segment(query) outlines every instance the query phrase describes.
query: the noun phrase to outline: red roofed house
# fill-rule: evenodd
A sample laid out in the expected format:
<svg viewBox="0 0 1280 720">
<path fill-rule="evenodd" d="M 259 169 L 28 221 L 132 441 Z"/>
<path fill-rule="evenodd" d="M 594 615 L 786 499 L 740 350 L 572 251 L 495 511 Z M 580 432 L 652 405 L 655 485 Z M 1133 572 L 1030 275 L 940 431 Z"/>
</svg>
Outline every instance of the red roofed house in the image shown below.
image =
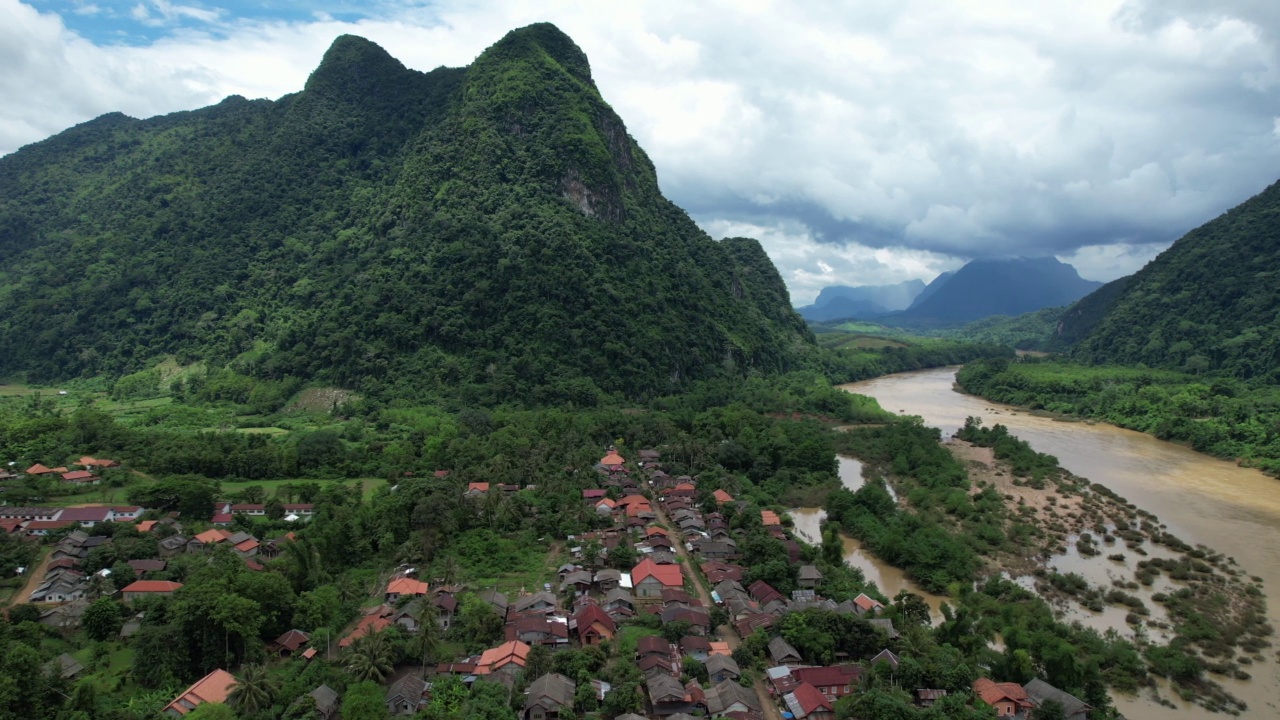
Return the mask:
<svg viewBox="0 0 1280 720">
<path fill-rule="evenodd" d="M 301 630 L 295 629 L 291 629 L 282 635 L 274 641 L 273 646 L 280 655 L 287 656 L 297 652 L 302 645 L 306 644 L 309 640 L 309 635 Z"/>
<path fill-rule="evenodd" d="M 235 550 L 242 557 L 247 558 L 258 554 L 260 544 L 257 539 L 252 537 L 242 541 L 235 545 Z"/>
<path fill-rule="evenodd" d="M 135 527 L 139 532 L 146 533 L 151 531 L 158 522 L 153 520 L 138 522 Z"/>
<path fill-rule="evenodd" d="M 734 501 L 734 498 L 728 493 L 722 489 L 718 489 L 712 493 L 717 504 L 726 504 Z"/>
<path fill-rule="evenodd" d="M 123 588 L 122 592 L 123 600 L 127 603 L 139 598 L 162 595 L 167 596 L 182 587 L 181 583 L 170 581 L 138 580 Z"/>
<path fill-rule="evenodd" d="M 585 605 L 575 616 L 577 631 L 582 645 L 596 645 L 605 640 L 611 640 L 616 632 L 616 623 L 598 605 Z"/>
<path fill-rule="evenodd" d="M 986 678 L 980 678 L 973 683 L 973 690 L 984 702 L 995 709 L 997 717 L 1014 717 L 1031 709 L 1033 705 L 1022 686 L 1012 682 L 996 683 Z"/>
<path fill-rule="evenodd" d="M 860 594 L 852 600 L 859 614 L 873 613 L 883 608 L 883 604 L 876 600 L 864 594 Z"/>
<path fill-rule="evenodd" d="M 79 459 L 76 464 L 88 468 L 108 468 L 117 467 L 121 464 L 117 461 L 108 459 L 98 459 L 88 456 L 84 456 Z"/>
<path fill-rule="evenodd" d="M 802 682 L 790 693 L 784 696 L 784 700 L 793 717 L 799 720 L 831 720 L 834 716 L 833 703 L 824 696 L 818 689 L 806 682 Z"/>
<path fill-rule="evenodd" d="M 101 478 L 88 471 L 82 470 L 61 473 L 63 481 L 78 484 L 84 484 L 95 485 L 99 483 Z"/>
<path fill-rule="evenodd" d="M 646 598 L 661 599 L 663 589 L 683 588 L 683 577 L 681 566 L 677 564 L 659 565 L 649 558 L 645 558 L 633 568 L 631 575 L 633 587 L 637 598 Z"/>
<path fill-rule="evenodd" d="M 806 683 L 818 689 L 829 701 L 833 703 L 840 698 L 853 693 L 861 679 L 861 668 L 855 665 L 843 665 L 831 667 L 804 667 L 791 669 L 791 674 L 797 682 Z"/>
<path fill-rule="evenodd" d="M 761 510 L 761 516 L 762 522 L 766 527 L 771 526 L 778 526 L 782 524 L 779 517 L 775 512 L 768 510 Z"/>
<path fill-rule="evenodd" d="M 429 588 L 429 583 L 408 577 L 399 577 L 391 580 L 386 588 L 385 597 L 386 602 L 395 602 L 405 596 L 413 596 L 418 597 L 427 595 Z"/>
<path fill-rule="evenodd" d="M 225 703 L 236 683 L 235 677 L 223 669 L 217 669 L 195 683 L 163 709 L 163 714 L 172 717 L 178 717 L 185 716 L 199 706 L 206 703 Z"/>
<path fill-rule="evenodd" d="M 473 497 L 487 494 L 490 488 L 490 483 L 484 482 L 473 482 L 469 484 L 465 494 L 466 496 Z"/>
<path fill-rule="evenodd" d="M 36 463 L 25 471 L 28 475 L 44 475 L 53 473 L 53 470 L 39 463 Z"/>
<path fill-rule="evenodd" d="M 339 641 L 339 648 L 346 648 L 360 638 L 380 632 L 393 624 L 391 617 L 392 610 L 384 605 L 371 609 L 362 617 L 353 630 Z"/>
<path fill-rule="evenodd" d="M 616 451 L 610 450 L 599 462 L 600 466 L 608 467 L 621 466 L 625 461 L 623 457 L 619 455 Z"/>
<path fill-rule="evenodd" d="M 504 675 L 513 680 L 518 673 L 525 667 L 531 646 L 517 640 L 514 640 L 484 651 L 476 665 L 475 670 L 475 675 Z"/>
</svg>

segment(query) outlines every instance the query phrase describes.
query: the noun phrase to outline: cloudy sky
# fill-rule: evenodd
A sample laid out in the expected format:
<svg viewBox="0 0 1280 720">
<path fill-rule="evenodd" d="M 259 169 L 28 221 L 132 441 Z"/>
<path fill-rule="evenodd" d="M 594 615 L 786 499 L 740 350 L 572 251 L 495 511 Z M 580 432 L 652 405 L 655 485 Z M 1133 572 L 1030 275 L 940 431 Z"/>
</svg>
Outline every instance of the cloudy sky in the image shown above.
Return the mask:
<svg viewBox="0 0 1280 720">
<path fill-rule="evenodd" d="M 1280 176 L 1280 3 L 1275 0 L 901 0 L 890 2 L 653 1 L 415 2 L 410 0 L 228 1 L 0 0 L 0 155 L 108 111 L 142 117 L 208 105 L 230 94 L 273 98 L 299 89 L 335 36 L 349 32 L 372 39 L 414 69 L 464 65 L 511 28 L 549 19 L 571 35 L 588 54 L 598 86 L 655 162 L 664 191 L 714 236 L 747 235 L 761 240 L 801 305 L 829 284 L 880 284 L 933 276 L 978 256 L 1057 255 L 1091 279 L 1108 280 L 1132 272 L 1185 232 L 1256 193 Z"/>
</svg>

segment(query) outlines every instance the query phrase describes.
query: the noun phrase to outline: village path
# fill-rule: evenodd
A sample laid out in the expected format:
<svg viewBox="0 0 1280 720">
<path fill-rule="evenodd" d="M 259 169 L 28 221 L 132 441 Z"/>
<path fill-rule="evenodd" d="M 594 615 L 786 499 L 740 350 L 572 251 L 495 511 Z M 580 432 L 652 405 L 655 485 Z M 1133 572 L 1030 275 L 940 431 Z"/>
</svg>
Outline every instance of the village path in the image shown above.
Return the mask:
<svg viewBox="0 0 1280 720">
<path fill-rule="evenodd" d="M 36 588 L 40 585 L 51 562 L 51 552 L 45 551 L 42 555 L 41 559 L 35 568 L 29 570 L 27 580 L 22 589 L 12 597 L 7 607 L 13 607 L 19 604 L 26 603 Z"/>
<path fill-rule="evenodd" d="M 655 503 L 654 508 L 660 522 L 676 535 L 673 543 L 677 556 L 684 568 L 686 576 L 690 578 L 700 598 L 708 610 L 714 606 L 699 570 L 695 565 L 685 546 L 683 539 L 670 521 L 661 505 Z M 756 678 L 753 685 L 762 708 L 765 720 L 783 720 L 780 712 L 762 678 Z M 737 650 L 742 640 L 731 624 L 725 624 L 716 629 L 731 650 Z"/>
</svg>

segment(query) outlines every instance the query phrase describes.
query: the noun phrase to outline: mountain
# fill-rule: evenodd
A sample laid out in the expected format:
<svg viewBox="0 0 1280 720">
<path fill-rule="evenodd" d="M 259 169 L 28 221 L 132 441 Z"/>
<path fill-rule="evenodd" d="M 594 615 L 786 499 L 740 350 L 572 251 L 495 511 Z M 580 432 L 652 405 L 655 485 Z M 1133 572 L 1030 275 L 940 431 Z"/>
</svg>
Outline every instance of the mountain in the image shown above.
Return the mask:
<svg viewBox="0 0 1280 720">
<path fill-rule="evenodd" d="M 890 323 L 900 325 L 931 326 L 962 324 L 995 315 L 1015 316 L 1045 308 L 1067 305 L 1100 287 L 1101 283 L 1081 279 L 1073 267 L 1052 257 L 1038 258 L 978 259 L 968 263 L 939 285 L 923 300 L 918 300 L 911 308 L 888 319 Z"/>
<path fill-rule="evenodd" d="M 0 377 L 23 376 L 32 381 L 134 372 L 172 354 L 182 363 L 200 360 L 261 378 L 301 378 L 391 394 L 455 391 L 470 399 L 588 400 L 601 390 L 639 396 L 672 390 L 692 378 L 788 369 L 813 338 L 791 306 L 780 276 L 753 239 L 712 240 L 660 192 L 654 166 L 595 87 L 587 58 L 570 38 L 550 24 L 512 31 L 465 68 L 410 71 L 375 44 L 352 35 L 337 38 L 301 91 L 274 101 L 231 97 L 212 107 L 143 120 L 110 113 L 0 159 L 0 347 Z"/>
<path fill-rule="evenodd" d="M 1143 363 L 1150 366 L 1198 371 L 1217 370 L 1240 377 L 1268 377 L 1280 381 L 1280 234 L 1280 182 L 1222 215 L 1190 232 L 1132 276 L 1105 287 L 1070 308 L 1059 327 L 1058 340 L 1064 344 L 1079 339 L 1072 354 L 1083 360 L 1096 363 Z"/>
<path fill-rule="evenodd" d="M 908 308 L 913 308 L 931 297 L 955 275 L 955 271 L 947 271 L 940 274 L 925 287 L 914 299 Z"/>
<path fill-rule="evenodd" d="M 810 321 L 821 322 L 846 318 L 871 318 L 893 311 L 905 309 L 925 287 L 921 280 L 916 279 L 892 285 L 868 286 L 829 286 L 822 289 L 813 304 L 797 309 L 801 316 Z"/>
</svg>

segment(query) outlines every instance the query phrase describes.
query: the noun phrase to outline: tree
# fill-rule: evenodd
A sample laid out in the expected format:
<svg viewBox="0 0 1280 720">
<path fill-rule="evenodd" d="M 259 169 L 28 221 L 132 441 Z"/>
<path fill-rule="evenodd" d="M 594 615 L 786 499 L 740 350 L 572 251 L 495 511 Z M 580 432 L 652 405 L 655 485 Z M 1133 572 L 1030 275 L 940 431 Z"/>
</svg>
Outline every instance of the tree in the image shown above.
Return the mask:
<svg viewBox="0 0 1280 720">
<path fill-rule="evenodd" d="M 243 714 L 253 715 L 271 706 L 278 689 L 274 680 L 263 665 L 251 664 L 243 667 L 240 674 L 236 679 L 236 684 L 228 697 L 228 704 Z"/>
<path fill-rule="evenodd" d="M 344 720 L 388 720 L 389 714 L 385 702 L 383 689 L 376 683 L 371 681 L 362 681 L 348 687 L 342 699 L 341 716 Z"/>
<path fill-rule="evenodd" d="M 122 607 L 112 599 L 104 597 L 93 602 L 84 612 L 82 619 L 82 624 L 88 637 L 95 641 L 103 641 L 114 638 L 118 634 L 122 624 Z"/>
<path fill-rule="evenodd" d="M 1047 699 L 1037 707 L 1033 709 L 1030 715 L 1030 720 L 1065 720 L 1065 712 L 1061 703 L 1055 699 Z"/>
<path fill-rule="evenodd" d="M 394 659 L 385 631 L 358 638 L 349 648 L 345 668 L 358 682 L 371 681 L 379 684 L 394 671 Z"/>
</svg>

